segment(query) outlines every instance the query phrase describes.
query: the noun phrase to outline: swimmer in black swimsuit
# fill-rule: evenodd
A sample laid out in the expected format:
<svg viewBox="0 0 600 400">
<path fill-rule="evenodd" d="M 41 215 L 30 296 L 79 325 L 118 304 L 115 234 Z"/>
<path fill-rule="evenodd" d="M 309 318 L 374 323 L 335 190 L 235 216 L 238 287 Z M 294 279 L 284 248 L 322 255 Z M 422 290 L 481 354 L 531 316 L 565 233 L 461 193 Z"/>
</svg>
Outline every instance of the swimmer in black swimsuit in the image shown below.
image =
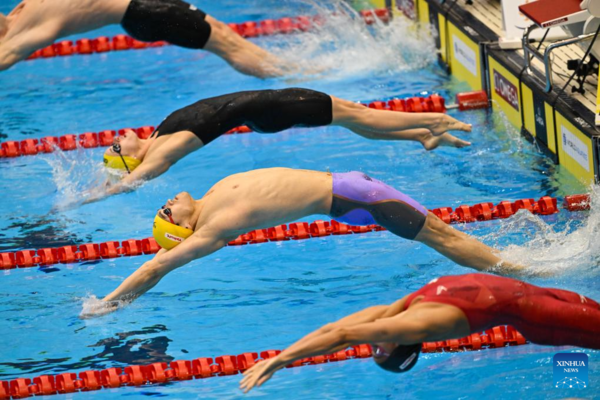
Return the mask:
<svg viewBox="0 0 600 400">
<path fill-rule="evenodd" d="M 194 49 L 203 49 L 218 55 L 240 72 L 261 77 L 279 76 L 296 71 L 272 54 L 237 35 L 228 26 L 209 16 L 194 6 L 181 0 L 24 0 L 7 16 L 0 14 L 0 70 L 4 70 L 27 57 L 37 50 L 49 45 L 59 38 L 88 31 L 112 24 L 119 24 L 134 38 L 141 41 L 150 42 L 163 40 L 178 46 Z"/>
<path fill-rule="evenodd" d="M 132 184 L 159 176 L 179 160 L 192 152 L 201 148 L 236 126 L 247 125 L 257 132 L 274 133 L 293 127 L 311 127 L 331 125 L 339 125 L 369 139 L 419 141 L 428 151 L 441 145 L 457 147 L 467 146 L 471 143 L 459 139 L 445 132 L 452 130 L 469 132 L 472 127 L 445 114 L 437 113 L 416 114 L 370 109 L 359 104 L 308 89 L 292 88 L 280 90 L 267 90 L 239 92 L 202 100 L 172 113 L 160 125 L 148 140 L 139 139 L 133 131 L 128 131 L 125 135 L 115 138 L 114 145 L 105 151 L 104 162 L 107 167 L 119 168 L 129 173 L 122 181 L 104 191 L 92 191 L 85 203 L 96 201 L 106 196 L 132 190 Z"/>
</svg>

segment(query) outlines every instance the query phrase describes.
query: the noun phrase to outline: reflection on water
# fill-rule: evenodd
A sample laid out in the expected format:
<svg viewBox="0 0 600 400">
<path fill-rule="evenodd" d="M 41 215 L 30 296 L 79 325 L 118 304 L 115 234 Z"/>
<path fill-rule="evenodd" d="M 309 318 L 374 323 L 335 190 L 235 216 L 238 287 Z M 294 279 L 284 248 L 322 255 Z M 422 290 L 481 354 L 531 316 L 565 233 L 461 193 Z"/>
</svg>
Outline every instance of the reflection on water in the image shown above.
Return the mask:
<svg viewBox="0 0 600 400">
<path fill-rule="evenodd" d="M 79 244 L 92 239 L 90 234 L 85 238 L 80 238 L 65 228 L 65 224 L 74 223 L 78 222 L 70 220 L 63 217 L 47 215 L 47 216 L 24 215 L 13 219 L 6 229 L 11 231 L 9 235 L 0 231 L 0 252 L 27 249 L 35 249 L 47 247 L 60 247 L 68 245 Z M 19 235 L 14 235 L 15 230 Z"/>
<path fill-rule="evenodd" d="M 155 325 L 149 327 L 145 327 L 140 330 L 128 332 L 116 333 L 114 337 L 103 339 L 87 347 L 101 350 L 96 354 L 85 357 L 76 362 L 71 362 L 71 357 L 59 358 L 49 358 L 37 360 L 31 359 L 23 359 L 18 362 L 0 362 L 0 376 L 14 375 L 17 370 L 27 374 L 42 374 L 47 373 L 58 374 L 64 372 L 70 372 L 87 369 L 101 369 L 138 364 L 149 364 L 157 362 L 170 362 L 175 359 L 167 354 L 168 347 L 171 340 L 166 336 L 154 336 L 147 338 L 142 337 L 168 331 L 167 327 L 163 325 Z M 12 370 L 10 374 L 1 373 L 6 368 Z"/>
</svg>

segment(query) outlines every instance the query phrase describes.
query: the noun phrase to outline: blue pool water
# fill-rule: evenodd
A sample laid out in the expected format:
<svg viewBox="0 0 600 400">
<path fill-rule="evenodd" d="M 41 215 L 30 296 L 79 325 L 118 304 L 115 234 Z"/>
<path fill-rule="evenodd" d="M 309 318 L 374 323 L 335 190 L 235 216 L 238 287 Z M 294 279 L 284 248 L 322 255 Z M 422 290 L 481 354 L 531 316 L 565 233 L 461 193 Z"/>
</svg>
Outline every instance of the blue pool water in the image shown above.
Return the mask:
<svg viewBox="0 0 600 400">
<path fill-rule="evenodd" d="M 369 305 L 390 303 L 438 276 L 469 272 L 421 245 L 380 233 L 228 248 L 174 272 L 131 306 L 103 318 L 82 321 L 77 317 L 86 298 L 106 295 L 150 257 L 135 257 L 34 269 L 2 271 L 0 296 L 0 334 L 5 344 L 0 352 L 0 380 L 84 370 L 284 348 L 309 331 Z M 467 150 L 441 149 L 427 153 L 418 144 L 368 141 L 339 128 L 299 129 L 273 135 L 254 134 L 222 137 L 135 192 L 69 211 L 53 212 L 52 207 L 66 203 L 103 174 L 97 170 L 103 149 L 0 160 L 0 251 L 4 251 L 149 237 L 155 211 L 165 200 L 183 189 L 198 197 L 223 176 L 252 169 L 277 166 L 337 171 L 361 170 L 406 192 L 429 208 L 583 192 L 587 190 L 508 126 L 503 116 L 477 111 L 455 115 L 475 125 L 468 137 L 475 145 Z M 348 99 L 366 101 L 433 91 L 448 97 L 466 88 L 437 68 L 432 43 L 403 21 L 367 32 L 361 23 L 337 13 L 321 32 L 256 40 L 293 61 L 330 69 L 326 76 L 287 80 L 262 80 L 238 74 L 213 55 L 173 47 L 25 62 L 0 75 L 0 141 L 157 124 L 173 110 L 202 98 L 238 90 L 303 86 Z M 248 397 L 291 398 L 479 398 L 483 397 L 532 398 L 597 397 L 599 353 L 590 350 L 590 389 L 573 391 L 552 387 L 552 356 L 560 349 L 530 345 L 468 353 L 423 355 L 417 367 L 409 375 L 397 376 L 377 370 L 368 359 L 282 371 L 264 387 L 253 391 Z M 476 224 L 459 228 L 503 249 L 506 256 L 555 273 L 551 278 L 529 279 L 533 283 L 570 289 L 600 300 L 597 233 L 600 213 L 562 214 L 540 218 L 521 213 L 510 220 Z M 239 375 L 138 388 L 133 387 L 71 395 L 98 398 L 165 396 L 173 398 L 237 398 Z M 291 2 L 229 0 L 225 2 L 191 2 L 222 20 L 235 22 L 316 12 L 314 7 Z M 82 36 L 121 33 L 116 26 Z M 10 0 L 0 5 L 0 12 L 7 12 L 18 2 Z"/>
</svg>

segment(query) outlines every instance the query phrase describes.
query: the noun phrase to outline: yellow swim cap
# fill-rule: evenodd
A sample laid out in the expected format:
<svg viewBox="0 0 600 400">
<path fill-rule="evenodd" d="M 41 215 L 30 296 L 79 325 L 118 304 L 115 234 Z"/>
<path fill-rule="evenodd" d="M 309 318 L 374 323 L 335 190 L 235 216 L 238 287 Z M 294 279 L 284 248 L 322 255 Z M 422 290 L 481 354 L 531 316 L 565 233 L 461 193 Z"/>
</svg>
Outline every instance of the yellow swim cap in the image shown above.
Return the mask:
<svg viewBox="0 0 600 400">
<path fill-rule="evenodd" d="M 123 160 L 120 156 L 114 156 L 104 155 L 104 162 L 105 166 L 109 168 L 113 168 L 123 170 L 127 169 L 123 161 L 124 159 L 130 172 L 132 171 L 140 165 L 142 161 L 132 157 L 127 156 L 123 156 Z"/>
<path fill-rule="evenodd" d="M 171 249 L 181 243 L 187 238 L 193 234 L 193 230 L 181 227 L 164 220 L 157 214 L 154 220 L 153 229 L 153 235 L 157 243 L 163 248 L 167 250 Z"/>
</svg>

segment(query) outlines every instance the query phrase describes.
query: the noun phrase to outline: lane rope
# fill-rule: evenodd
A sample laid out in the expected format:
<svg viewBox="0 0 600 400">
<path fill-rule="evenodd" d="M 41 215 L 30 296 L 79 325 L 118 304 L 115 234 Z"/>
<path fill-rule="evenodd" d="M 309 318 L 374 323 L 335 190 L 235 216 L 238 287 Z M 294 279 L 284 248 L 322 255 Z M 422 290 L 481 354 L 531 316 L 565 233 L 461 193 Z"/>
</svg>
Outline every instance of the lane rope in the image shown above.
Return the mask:
<svg viewBox="0 0 600 400">
<path fill-rule="evenodd" d="M 24 250 L 13 252 L 0 253 L 0 270 L 5 270 L 18 268 L 39 267 L 121 257 L 155 254 L 161 249 L 152 236 L 144 239 L 133 239 L 76 245 L 71 245 L 55 248 L 43 248 L 35 250 Z M 355 226 L 349 225 L 333 220 L 328 221 L 318 220 L 312 223 L 299 222 L 251 231 L 229 242 L 227 246 L 237 246 L 271 242 L 309 239 L 330 236 L 359 234 L 387 230 L 379 225 Z M 521 209 L 527 210 L 534 214 L 547 215 L 558 213 L 559 209 L 556 198 L 545 196 L 536 201 L 532 199 L 523 199 L 512 202 L 503 200 L 495 206 L 490 202 L 482 203 L 471 206 L 462 205 L 453 210 L 450 206 L 430 210 L 446 224 L 470 223 L 508 218 Z M 570 212 L 590 210 L 590 196 L 586 194 L 565 196 L 562 207 Z"/>
<path fill-rule="evenodd" d="M 132 130 L 142 139 L 147 139 L 154 132 L 155 126 L 144 126 L 137 128 L 125 128 L 117 130 L 105 130 L 98 132 L 87 132 L 80 134 L 70 134 L 59 136 L 47 136 L 40 139 L 27 139 L 19 141 L 7 141 L 0 144 L 0 158 L 10 158 L 48 153 L 58 150 L 70 151 L 82 148 L 86 149 L 109 146 L 113 144 L 113 139 L 118 135 L 123 135 L 127 130 Z M 476 92 L 459 93 L 456 97 L 456 104 L 446 106 L 444 98 L 436 94 L 425 97 L 413 97 L 405 99 L 394 98 L 388 101 L 375 101 L 364 105 L 373 109 L 403 112 L 444 112 L 448 109 L 457 108 L 462 111 L 485 108 L 489 105 L 488 97 L 485 91 L 474 91 Z M 248 126 L 241 126 L 231 129 L 225 134 L 241 134 L 253 132 Z"/>
<path fill-rule="evenodd" d="M 122 368 L 115 367 L 101 370 L 88 370 L 77 373 L 69 372 L 53 375 L 43 375 L 32 378 L 19 378 L 8 381 L 0 381 L 0 399 L 13 399 L 44 395 L 50 395 L 90 391 L 128 386 L 142 386 L 177 381 L 236 375 L 243 372 L 257 363 L 276 356 L 282 351 L 279 350 L 269 350 L 258 353 L 253 352 L 243 353 L 237 356 L 227 355 L 211 358 L 199 358 L 192 360 L 181 360 L 173 361 L 169 364 L 162 362 L 145 365 L 133 365 Z M 498 326 L 480 333 L 475 333 L 461 339 L 424 343 L 422 347 L 422 353 L 472 351 L 528 344 L 527 340 L 511 326 Z M 336 353 L 311 357 L 296 361 L 287 368 L 343 361 L 352 359 L 372 357 L 371 345 L 362 344 Z"/>
<path fill-rule="evenodd" d="M 89 39 L 83 38 L 75 42 L 68 40 L 60 41 L 38 50 L 26 59 L 31 60 L 42 58 L 47 58 L 104 53 L 114 51 L 137 50 L 171 45 L 166 41 L 146 42 L 139 41 L 128 35 L 120 34 L 111 38 L 104 36 Z M 320 27 L 324 22 L 324 16 L 310 16 L 287 17 L 278 19 L 268 19 L 260 21 L 250 21 L 237 24 L 233 23 L 227 24 L 234 32 L 245 38 L 252 38 L 262 36 L 268 36 L 280 34 L 289 34 L 310 31 L 315 25 Z M 391 15 L 387 9 L 362 10 L 360 14 L 365 24 L 370 25 L 375 23 L 376 19 L 384 23 L 388 23 Z"/>
</svg>

